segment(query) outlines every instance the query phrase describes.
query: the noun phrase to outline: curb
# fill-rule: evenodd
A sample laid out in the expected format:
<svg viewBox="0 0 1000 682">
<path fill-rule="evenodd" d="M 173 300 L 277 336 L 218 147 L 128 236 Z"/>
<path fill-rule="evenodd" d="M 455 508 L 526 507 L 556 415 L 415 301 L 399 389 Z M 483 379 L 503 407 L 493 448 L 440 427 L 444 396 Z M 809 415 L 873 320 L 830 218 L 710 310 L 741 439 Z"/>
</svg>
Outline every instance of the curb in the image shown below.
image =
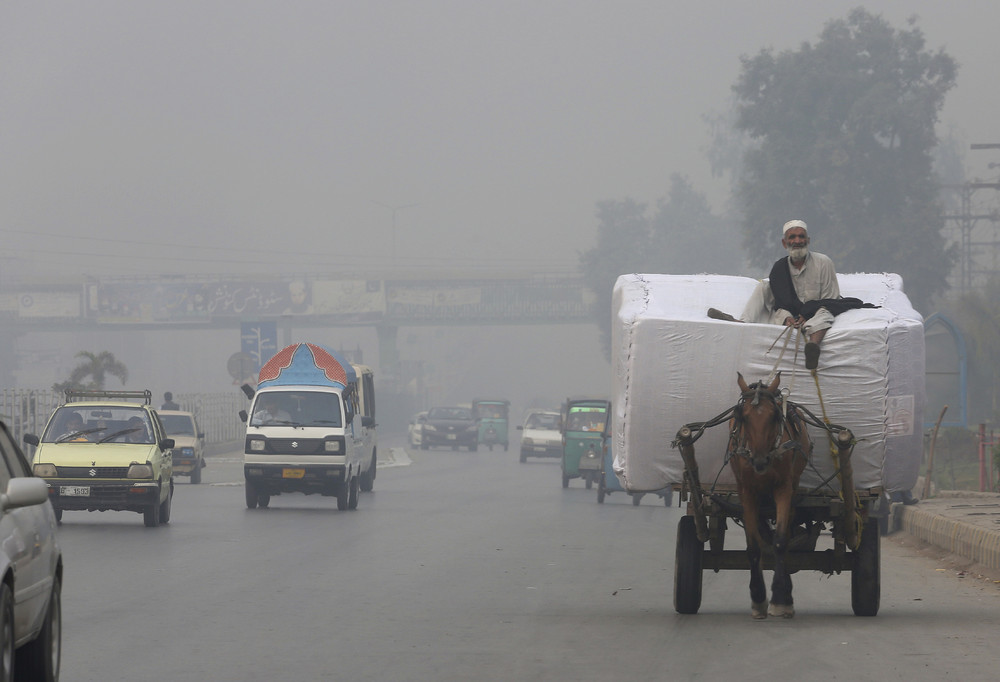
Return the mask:
<svg viewBox="0 0 1000 682">
<path fill-rule="evenodd" d="M 907 505 L 895 504 L 892 511 L 894 529 L 906 532 L 915 538 L 922 540 L 982 566 L 993 569 L 1000 569 L 1000 529 L 994 529 L 958 518 L 921 509 L 918 505 Z"/>
</svg>

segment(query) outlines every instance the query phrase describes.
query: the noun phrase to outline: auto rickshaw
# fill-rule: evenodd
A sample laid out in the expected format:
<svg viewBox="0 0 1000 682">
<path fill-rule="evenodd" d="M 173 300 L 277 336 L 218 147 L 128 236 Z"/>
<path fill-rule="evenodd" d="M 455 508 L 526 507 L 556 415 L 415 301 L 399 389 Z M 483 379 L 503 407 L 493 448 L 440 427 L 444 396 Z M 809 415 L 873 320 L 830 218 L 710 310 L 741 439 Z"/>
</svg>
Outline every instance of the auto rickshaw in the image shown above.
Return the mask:
<svg viewBox="0 0 1000 682">
<path fill-rule="evenodd" d="M 602 466 L 603 437 L 611 405 L 609 400 L 584 398 L 582 399 L 568 399 L 563 406 L 562 432 L 563 450 L 561 469 L 563 488 L 567 488 L 572 478 L 583 478 L 587 489 L 591 489 L 599 480 Z"/>
<path fill-rule="evenodd" d="M 487 446 L 492 451 L 494 445 L 502 445 L 505 452 L 509 449 L 508 434 L 508 421 L 510 401 L 501 399 L 475 399 L 472 404 L 473 414 L 479 423 L 478 432 L 479 444 Z"/>
</svg>

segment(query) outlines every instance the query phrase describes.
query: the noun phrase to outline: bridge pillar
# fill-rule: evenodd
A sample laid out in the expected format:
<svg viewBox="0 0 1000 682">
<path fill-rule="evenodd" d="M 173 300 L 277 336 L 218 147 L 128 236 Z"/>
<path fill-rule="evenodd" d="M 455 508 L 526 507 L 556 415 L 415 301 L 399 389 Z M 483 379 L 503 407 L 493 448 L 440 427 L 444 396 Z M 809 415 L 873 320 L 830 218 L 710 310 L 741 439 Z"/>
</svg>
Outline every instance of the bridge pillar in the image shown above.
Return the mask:
<svg viewBox="0 0 1000 682">
<path fill-rule="evenodd" d="M 379 369 L 391 391 L 395 393 L 399 388 L 400 372 L 398 345 L 397 347 L 398 325 L 378 324 L 375 328 L 377 333 L 378 345 Z"/>
</svg>

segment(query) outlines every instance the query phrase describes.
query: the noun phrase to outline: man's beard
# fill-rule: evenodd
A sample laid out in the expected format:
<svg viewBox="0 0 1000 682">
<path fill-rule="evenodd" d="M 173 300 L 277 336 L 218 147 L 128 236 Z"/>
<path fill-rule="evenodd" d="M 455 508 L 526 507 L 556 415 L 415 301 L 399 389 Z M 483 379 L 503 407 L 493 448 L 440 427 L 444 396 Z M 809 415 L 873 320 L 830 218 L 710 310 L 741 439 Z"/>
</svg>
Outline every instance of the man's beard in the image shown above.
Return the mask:
<svg viewBox="0 0 1000 682">
<path fill-rule="evenodd" d="M 789 247 L 786 250 L 790 258 L 794 261 L 801 261 L 805 259 L 808 253 L 808 247 L 804 246 L 803 247 L 793 248 Z"/>
</svg>

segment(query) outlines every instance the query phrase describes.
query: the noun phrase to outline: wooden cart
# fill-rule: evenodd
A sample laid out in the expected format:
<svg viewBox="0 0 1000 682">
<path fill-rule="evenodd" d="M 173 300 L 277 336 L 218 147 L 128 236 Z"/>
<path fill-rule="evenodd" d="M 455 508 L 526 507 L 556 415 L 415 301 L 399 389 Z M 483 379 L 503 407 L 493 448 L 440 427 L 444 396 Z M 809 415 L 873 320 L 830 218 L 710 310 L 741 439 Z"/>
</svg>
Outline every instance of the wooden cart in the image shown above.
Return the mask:
<svg viewBox="0 0 1000 682">
<path fill-rule="evenodd" d="M 855 491 L 850 459 L 854 443 L 854 435 L 845 428 L 821 422 L 807 409 L 797 406 L 805 412 L 807 422 L 825 430 L 829 435 L 841 490 L 852 490 L 854 495 L 842 495 L 830 486 L 825 489 L 800 489 L 794 505 L 795 512 L 786 564 L 790 571 L 815 570 L 828 574 L 850 571 L 852 606 L 855 616 L 874 616 L 878 613 L 880 597 L 880 535 L 878 519 L 871 512 L 883 494 L 881 487 Z M 684 464 L 684 482 L 676 487 L 683 502 L 687 502 L 687 514 L 679 520 L 675 558 L 674 603 L 676 611 L 683 614 L 696 614 L 701 606 L 703 571 L 750 570 L 747 550 L 725 550 L 724 541 L 729 519 L 742 525 L 742 507 L 734 486 L 702 486 L 693 444 L 707 428 L 728 422 L 728 411 L 710 421 L 689 424 L 680 429 L 674 444 L 680 451 Z M 764 570 L 774 570 L 774 555 L 770 546 L 762 547 L 761 565 Z M 816 550 L 819 535 L 827 531 L 832 535 L 833 548 Z M 764 507 L 760 513 L 773 529 L 775 517 L 774 509 Z"/>
</svg>

